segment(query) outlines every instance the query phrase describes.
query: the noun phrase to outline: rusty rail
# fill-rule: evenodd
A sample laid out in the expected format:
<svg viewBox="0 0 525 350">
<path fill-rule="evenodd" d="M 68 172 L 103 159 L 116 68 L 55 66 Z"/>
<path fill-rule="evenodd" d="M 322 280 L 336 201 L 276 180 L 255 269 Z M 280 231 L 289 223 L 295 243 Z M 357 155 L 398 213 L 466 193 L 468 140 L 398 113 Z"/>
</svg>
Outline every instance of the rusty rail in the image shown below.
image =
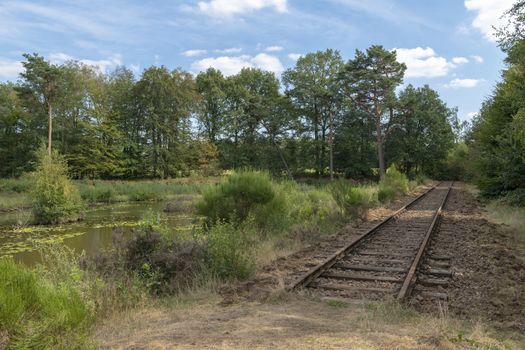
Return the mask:
<svg viewBox="0 0 525 350">
<path fill-rule="evenodd" d="M 426 233 L 423 241 L 412 263 L 407 275 L 399 292 L 397 296 L 397 300 L 404 300 L 410 292 L 410 288 L 414 283 L 417 278 L 416 273 L 431 236 L 434 230 L 436 224 L 441 214 L 443 208 L 447 200 L 453 185 L 453 181 L 448 188 L 447 192 L 442 201 L 438 209 L 434 215 L 432 222 Z"/>
<path fill-rule="evenodd" d="M 330 256 L 323 262 L 314 267 L 300 277 L 287 288 L 288 290 L 292 290 L 308 284 L 328 269 L 332 267 L 340 258 L 344 256 L 355 246 L 364 239 L 392 220 L 400 214 L 416 203 L 439 185 L 439 184 L 433 186 L 388 217 L 383 220 L 370 229 L 364 234 L 350 242 L 342 248 Z"/>
</svg>

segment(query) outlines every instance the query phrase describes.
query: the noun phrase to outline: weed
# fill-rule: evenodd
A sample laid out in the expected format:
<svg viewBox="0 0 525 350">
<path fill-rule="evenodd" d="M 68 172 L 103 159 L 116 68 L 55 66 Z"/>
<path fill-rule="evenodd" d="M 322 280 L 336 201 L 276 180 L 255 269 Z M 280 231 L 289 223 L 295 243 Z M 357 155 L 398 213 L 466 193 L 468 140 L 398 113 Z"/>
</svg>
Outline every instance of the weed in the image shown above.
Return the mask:
<svg viewBox="0 0 525 350">
<path fill-rule="evenodd" d="M 377 191 L 372 186 L 354 186 L 344 180 L 338 180 L 333 183 L 331 187 L 331 192 L 334 199 L 340 208 L 344 213 L 353 217 L 357 217 L 365 219 L 369 208 L 377 204 Z"/>
<path fill-rule="evenodd" d="M 253 271 L 255 267 L 254 254 L 254 242 L 255 232 L 254 225 L 249 220 L 241 225 L 235 225 L 230 222 L 218 222 L 210 228 L 207 234 L 207 246 L 206 261 L 211 271 L 219 277 L 225 279 L 246 279 Z"/>
<path fill-rule="evenodd" d="M 407 194 L 409 190 L 409 181 L 407 177 L 397 169 L 394 165 L 393 165 L 388 168 L 384 179 L 380 182 L 379 187 L 378 194 L 378 198 L 380 202 L 386 202 L 392 200 L 398 196 Z"/>
<path fill-rule="evenodd" d="M 8 342 L 8 348 L 69 349 L 88 348 L 87 332 L 93 317 L 78 291 L 66 284 L 56 284 L 39 275 L 34 271 L 16 263 L 12 259 L 2 258 L 0 262 L 0 312 L 0 330 L 7 332 Z"/>
<path fill-rule="evenodd" d="M 198 213 L 206 217 L 208 225 L 212 225 L 217 222 L 230 220 L 241 221 L 247 218 L 251 211 L 258 207 L 269 204 L 274 198 L 276 194 L 273 187 L 268 173 L 253 171 L 243 171 L 230 175 L 226 181 L 217 186 L 211 187 L 203 193 L 203 197 L 201 201 L 197 203 L 197 207 Z"/>
</svg>

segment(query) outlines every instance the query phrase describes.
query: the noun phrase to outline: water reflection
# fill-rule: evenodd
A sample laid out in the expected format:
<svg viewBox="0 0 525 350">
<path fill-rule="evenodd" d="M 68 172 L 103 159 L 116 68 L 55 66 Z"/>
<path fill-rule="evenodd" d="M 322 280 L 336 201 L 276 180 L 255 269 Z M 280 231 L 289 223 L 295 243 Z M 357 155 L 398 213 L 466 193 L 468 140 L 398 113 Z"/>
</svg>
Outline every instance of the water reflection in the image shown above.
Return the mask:
<svg viewBox="0 0 525 350">
<path fill-rule="evenodd" d="M 33 265 L 41 260 L 39 254 L 34 250 L 32 242 L 40 243 L 54 241 L 61 241 L 79 253 L 85 251 L 88 256 L 104 248 L 109 248 L 113 242 L 113 238 L 117 233 L 126 237 L 131 237 L 133 230 L 148 211 L 162 211 L 166 203 L 158 202 L 153 203 L 131 203 L 106 205 L 88 209 L 82 222 L 52 226 L 32 226 L 19 229 L 13 228 L 20 219 L 28 215 L 21 213 L 0 213 L 0 255 L 11 255 L 17 260 L 29 265 Z M 194 217 L 185 213 L 174 212 L 165 214 L 169 225 L 179 232 L 191 230 Z"/>
</svg>

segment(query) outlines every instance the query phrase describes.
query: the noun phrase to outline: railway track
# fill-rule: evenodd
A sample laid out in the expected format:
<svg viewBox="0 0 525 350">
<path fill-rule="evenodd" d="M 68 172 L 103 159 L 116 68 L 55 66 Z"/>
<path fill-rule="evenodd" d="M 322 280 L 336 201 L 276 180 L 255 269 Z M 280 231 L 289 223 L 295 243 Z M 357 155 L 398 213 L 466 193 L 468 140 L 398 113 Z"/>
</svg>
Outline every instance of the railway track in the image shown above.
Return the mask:
<svg viewBox="0 0 525 350">
<path fill-rule="evenodd" d="M 406 299 L 414 287 L 417 278 L 425 286 L 423 296 L 435 299 L 446 299 L 446 293 L 433 291 L 433 287 L 443 288 L 451 276 L 449 256 L 425 256 L 433 232 L 439 224 L 439 219 L 453 184 L 452 182 L 443 182 L 431 188 L 386 219 L 376 225 L 359 237 L 341 248 L 321 263 L 298 278 L 288 289 L 305 288 L 319 295 L 324 299 L 351 301 L 357 300 L 362 301 L 396 299 L 402 300 Z"/>
</svg>

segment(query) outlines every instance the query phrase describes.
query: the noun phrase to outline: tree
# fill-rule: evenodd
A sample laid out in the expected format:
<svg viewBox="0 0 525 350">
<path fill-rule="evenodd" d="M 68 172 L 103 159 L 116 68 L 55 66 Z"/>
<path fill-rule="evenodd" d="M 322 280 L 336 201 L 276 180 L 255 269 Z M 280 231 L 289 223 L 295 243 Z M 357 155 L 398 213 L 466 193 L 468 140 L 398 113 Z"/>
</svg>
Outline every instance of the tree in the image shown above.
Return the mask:
<svg viewBox="0 0 525 350">
<path fill-rule="evenodd" d="M 421 172 L 431 176 L 436 176 L 442 167 L 442 163 L 446 158 L 449 151 L 453 147 L 455 137 L 451 123 L 457 120 L 457 111 L 448 107 L 439 97 L 438 93 L 426 85 L 420 88 L 415 88 L 409 84 L 404 90 L 400 92 L 397 107 L 390 120 L 389 132 L 387 140 L 387 153 L 390 160 L 398 165 L 401 170 L 408 174 Z"/>
<path fill-rule="evenodd" d="M 60 68 L 44 60 L 44 58 L 35 53 L 31 55 L 27 53 L 23 55 L 26 61 L 22 62 L 25 71 L 20 74 L 23 81 L 20 87 L 20 92 L 33 95 L 34 100 L 41 104 L 43 108 L 47 110 L 48 122 L 48 154 L 51 156 L 53 123 L 52 124 L 53 112 L 53 107 L 60 91 L 60 81 L 61 73 Z"/>
<path fill-rule="evenodd" d="M 326 135 L 328 131 L 329 167 L 330 178 L 333 180 L 334 175 L 333 152 L 335 126 L 334 121 L 341 111 L 342 97 L 340 93 L 338 75 L 343 66 L 343 61 L 338 51 L 329 49 L 308 54 L 298 59 L 295 67 L 286 71 L 283 75 L 283 81 L 285 85 L 287 94 L 298 111 L 310 124 L 314 139 L 316 165 L 318 176 L 322 173 L 324 166 Z"/>
<path fill-rule="evenodd" d="M 476 171 L 475 180 L 483 195 L 487 197 L 505 196 L 514 204 L 525 205 L 525 91 L 525 1 L 518 1 L 507 14 L 509 25 L 503 30 L 499 32 L 500 46 L 507 55 L 505 59 L 507 66 L 502 75 L 502 80 L 496 87 L 492 96 L 485 101 L 478 116 L 474 121 L 469 141 L 469 152 L 474 160 L 473 164 Z"/>
<path fill-rule="evenodd" d="M 196 85 L 202 99 L 201 107 L 197 115 L 204 134 L 208 141 L 212 143 L 216 143 L 217 139 L 223 130 L 225 121 L 226 107 L 226 93 L 225 88 L 226 80 L 220 71 L 213 68 L 210 68 L 204 72 L 199 73 L 196 78 Z"/>
<path fill-rule="evenodd" d="M 164 177 L 175 176 L 185 170 L 183 146 L 187 144 L 189 129 L 189 118 L 195 109 L 195 102 L 198 97 L 195 82 L 191 74 L 186 72 L 175 70 L 171 72 L 165 67 L 150 67 L 144 71 L 140 79 L 134 87 L 134 95 L 136 106 L 135 112 L 139 122 L 140 128 L 138 134 L 141 151 L 138 155 L 144 159 L 142 172 L 143 176 Z"/>
<path fill-rule="evenodd" d="M 16 92 L 14 84 L 10 83 L 0 83 L 0 165 L 0 177 L 15 176 L 19 176 L 22 172 L 30 170 L 33 150 L 38 142 L 38 128 L 30 114 L 25 111 L 22 107 L 22 102 Z"/>
<path fill-rule="evenodd" d="M 396 61 L 396 51 L 391 52 L 378 45 L 373 45 L 364 52 L 356 50 L 355 58 L 348 61 L 345 66 L 340 77 L 345 95 L 352 101 L 355 106 L 362 110 L 374 121 L 376 130 L 376 143 L 379 165 L 380 178 L 383 179 L 386 171 L 384 152 L 383 130 L 386 124 L 384 120 L 389 117 L 388 112 L 389 103 L 391 104 L 395 95 L 395 88 L 402 82 L 406 66 Z"/>
</svg>

